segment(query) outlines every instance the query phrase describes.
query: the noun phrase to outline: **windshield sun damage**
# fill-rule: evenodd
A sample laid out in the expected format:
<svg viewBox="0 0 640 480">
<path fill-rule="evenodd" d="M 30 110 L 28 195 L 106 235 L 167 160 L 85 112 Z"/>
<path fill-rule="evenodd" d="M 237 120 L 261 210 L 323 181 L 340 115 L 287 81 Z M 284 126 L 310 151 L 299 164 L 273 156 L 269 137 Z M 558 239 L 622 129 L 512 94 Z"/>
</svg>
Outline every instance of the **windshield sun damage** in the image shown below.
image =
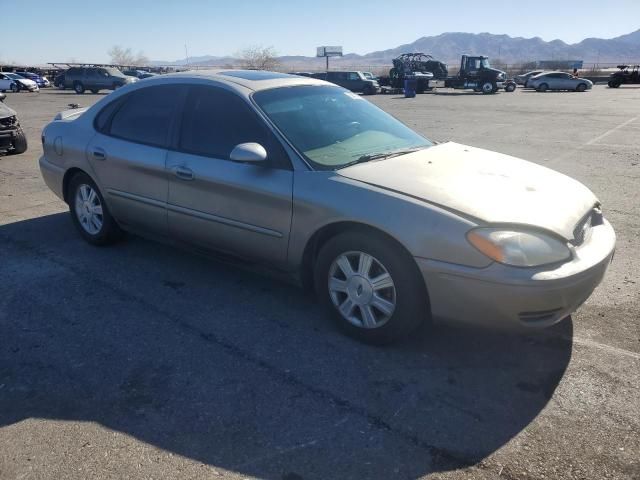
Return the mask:
<svg viewBox="0 0 640 480">
<path fill-rule="evenodd" d="M 253 95 L 255 102 L 296 148 L 317 169 L 331 170 L 341 168 L 354 163 L 385 158 L 409 151 L 428 147 L 432 145 L 428 140 L 414 132 L 397 120 L 358 95 L 339 87 L 327 86 L 297 86 L 279 88 L 261 91 Z"/>
</svg>

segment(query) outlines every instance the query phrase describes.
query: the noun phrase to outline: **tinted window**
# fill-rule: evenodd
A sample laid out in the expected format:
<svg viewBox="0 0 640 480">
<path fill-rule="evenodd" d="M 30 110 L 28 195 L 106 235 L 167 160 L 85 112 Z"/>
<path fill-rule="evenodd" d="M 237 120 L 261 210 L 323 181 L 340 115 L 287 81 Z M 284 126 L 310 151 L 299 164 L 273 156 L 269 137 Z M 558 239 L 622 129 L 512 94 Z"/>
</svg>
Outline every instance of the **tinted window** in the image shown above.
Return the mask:
<svg viewBox="0 0 640 480">
<path fill-rule="evenodd" d="M 111 102 L 98 113 L 94 121 L 94 126 L 96 130 L 102 133 L 108 133 L 108 130 L 113 113 L 118 109 L 124 99 L 119 99 Z"/>
<path fill-rule="evenodd" d="M 110 135 L 135 142 L 162 147 L 167 147 L 169 131 L 181 98 L 182 87 L 175 85 L 149 87 L 135 91 L 123 98 L 120 107 L 112 118 L 109 130 Z"/>
<path fill-rule="evenodd" d="M 349 80 L 353 81 L 358 80 L 360 80 L 359 74 L 355 72 L 351 72 L 347 75 L 349 75 Z"/>
<path fill-rule="evenodd" d="M 233 148 L 240 143 L 253 142 L 261 144 L 267 151 L 271 166 L 284 166 L 285 156 L 281 146 L 263 122 L 242 99 L 235 94 L 219 88 L 211 87 L 192 87 L 187 99 L 184 112 L 180 137 L 180 148 L 186 152 L 223 159 L 228 159 Z"/>
</svg>

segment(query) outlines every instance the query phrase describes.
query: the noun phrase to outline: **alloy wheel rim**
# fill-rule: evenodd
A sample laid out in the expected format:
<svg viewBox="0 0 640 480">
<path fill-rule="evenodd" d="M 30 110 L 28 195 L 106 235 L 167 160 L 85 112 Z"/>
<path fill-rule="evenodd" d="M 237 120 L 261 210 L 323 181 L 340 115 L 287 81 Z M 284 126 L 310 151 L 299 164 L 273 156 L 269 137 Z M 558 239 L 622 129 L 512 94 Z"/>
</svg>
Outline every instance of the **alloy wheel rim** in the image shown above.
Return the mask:
<svg viewBox="0 0 640 480">
<path fill-rule="evenodd" d="M 334 260 L 329 269 L 328 280 L 328 288 L 330 297 L 333 304 L 343 318 L 356 327 L 368 329 L 379 328 L 388 322 L 396 309 L 396 291 L 394 282 L 389 272 L 383 264 L 373 256 L 361 251 L 350 251 L 340 255 Z"/>
<path fill-rule="evenodd" d="M 102 228 L 104 219 L 102 205 L 96 191 L 89 185 L 83 184 L 76 190 L 75 203 L 75 213 L 78 220 L 83 229 L 88 233 L 92 235 L 99 233 Z"/>
<path fill-rule="evenodd" d="M 493 85 L 489 83 L 485 83 L 483 86 L 483 91 L 488 92 L 492 91 L 493 89 Z"/>
</svg>

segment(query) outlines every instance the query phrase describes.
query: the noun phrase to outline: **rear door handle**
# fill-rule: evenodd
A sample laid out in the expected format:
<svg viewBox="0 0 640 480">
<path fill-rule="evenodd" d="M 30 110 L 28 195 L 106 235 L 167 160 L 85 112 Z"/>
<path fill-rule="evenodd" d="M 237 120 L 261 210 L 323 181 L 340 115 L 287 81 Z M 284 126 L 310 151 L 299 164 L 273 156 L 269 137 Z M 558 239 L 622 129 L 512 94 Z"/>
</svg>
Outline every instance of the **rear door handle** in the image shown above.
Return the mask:
<svg viewBox="0 0 640 480">
<path fill-rule="evenodd" d="M 179 178 L 183 180 L 194 180 L 194 175 L 192 170 L 188 168 L 180 166 L 174 169 L 174 174 Z"/>
<path fill-rule="evenodd" d="M 92 155 L 95 159 L 100 160 L 104 160 L 106 159 L 106 155 L 105 151 L 102 148 L 96 147 L 92 150 Z"/>
</svg>

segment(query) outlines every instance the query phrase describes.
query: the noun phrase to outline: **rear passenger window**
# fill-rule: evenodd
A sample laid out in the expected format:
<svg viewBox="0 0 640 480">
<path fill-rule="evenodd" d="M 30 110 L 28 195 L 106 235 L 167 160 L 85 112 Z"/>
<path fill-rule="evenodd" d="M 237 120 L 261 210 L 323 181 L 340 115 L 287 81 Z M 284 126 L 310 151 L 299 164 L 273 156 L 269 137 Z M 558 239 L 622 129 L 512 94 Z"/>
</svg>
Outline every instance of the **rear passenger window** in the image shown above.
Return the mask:
<svg viewBox="0 0 640 480">
<path fill-rule="evenodd" d="M 274 136 L 250 107 L 237 95 L 220 88 L 193 86 L 190 91 L 185 107 L 182 122 L 179 147 L 185 152 L 227 160 L 233 148 L 240 143 L 253 142 L 261 144 L 267 151 L 270 166 L 278 168 L 290 168 L 290 164 L 282 147 Z"/>
<path fill-rule="evenodd" d="M 164 148 L 168 146 L 170 128 L 175 117 L 178 105 L 182 97 L 182 87 L 175 85 L 167 85 L 144 88 L 136 91 L 123 98 L 120 106 L 111 120 L 108 131 L 109 135 L 134 142 Z"/>
<path fill-rule="evenodd" d="M 108 128 L 110 124 L 111 117 L 118 108 L 122 102 L 121 98 L 110 103 L 99 112 L 96 117 L 94 121 L 94 126 L 96 130 L 102 133 L 108 134 Z"/>
</svg>

